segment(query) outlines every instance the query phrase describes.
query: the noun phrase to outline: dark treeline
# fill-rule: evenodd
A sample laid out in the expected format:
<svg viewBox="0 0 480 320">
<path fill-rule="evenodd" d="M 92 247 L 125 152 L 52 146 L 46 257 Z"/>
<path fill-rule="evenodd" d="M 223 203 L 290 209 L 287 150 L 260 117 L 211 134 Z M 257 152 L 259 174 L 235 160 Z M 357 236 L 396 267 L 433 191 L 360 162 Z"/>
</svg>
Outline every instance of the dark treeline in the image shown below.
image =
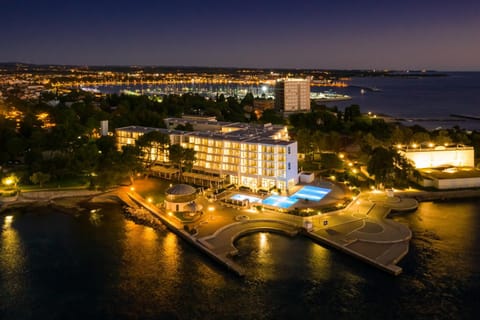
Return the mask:
<svg viewBox="0 0 480 320">
<path fill-rule="evenodd" d="M 95 184 L 112 184 L 140 169 L 140 165 L 136 160 L 138 150 L 117 150 L 114 136 L 99 137 L 100 120 L 109 120 L 110 132 L 119 127 L 134 125 L 156 127 L 164 127 L 164 119 L 168 117 L 179 117 L 185 115 L 215 116 L 219 121 L 272 123 L 287 124 L 292 137 L 298 141 L 299 152 L 305 154 L 306 160 L 302 165 L 315 165 L 315 153 L 334 152 L 347 152 L 359 162 L 367 164 L 378 147 L 390 150 L 395 144 L 425 144 L 430 142 L 440 145 L 451 143 L 471 145 L 478 149 L 480 142 L 480 133 L 468 132 L 457 127 L 446 130 L 428 131 L 418 126 L 408 127 L 363 114 L 358 105 L 349 106 L 342 111 L 334 107 L 314 106 L 311 112 L 291 115 L 286 119 L 272 110 L 265 110 L 259 119 L 252 110 L 253 96 L 249 94 L 241 100 L 221 95 L 214 99 L 207 99 L 197 95 L 167 96 L 160 102 L 145 96 L 112 95 L 98 96 L 81 91 L 74 91 L 61 97 L 53 93 L 45 93 L 37 101 L 22 101 L 13 94 L 0 104 L 3 113 L 0 119 L 0 164 L 4 170 L 17 171 L 22 183 L 32 183 L 32 175 L 41 176 L 47 174 L 52 181 L 78 176 L 85 176 Z M 44 112 L 55 126 L 45 127 L 43 120 L 37 117 Z M 14 107 L 22 113 L 21 117 L 13 119 L 6 116 Z M 188 131 L 192 128 L 177 128 Z"/>
</svg>

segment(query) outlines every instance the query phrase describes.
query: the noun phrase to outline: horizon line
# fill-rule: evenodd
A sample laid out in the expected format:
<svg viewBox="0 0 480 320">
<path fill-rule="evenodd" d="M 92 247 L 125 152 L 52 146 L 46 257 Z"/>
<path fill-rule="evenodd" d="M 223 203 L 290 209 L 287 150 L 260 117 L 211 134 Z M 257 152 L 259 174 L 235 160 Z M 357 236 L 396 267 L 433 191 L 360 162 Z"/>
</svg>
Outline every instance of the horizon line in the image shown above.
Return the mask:
<svg viewBox="0 0 480 320">
<path fill-rule="evenodd" d="M 384 68 L 330 68 L 308 67 L 271 67 L 235 66 L 219 66 L 197 65 L 167 65 L 157 64 L 159 65 L 151 64 L 92 64 L 48 63 L 37 63 L 14 61 L 0 61 L 0 65 L 12 65 L 16 64 L 23 65 L 46 66 L 60 66 L 67 67 L 71 66 L 78 67 L 109 67 L 150 68 L 154 67 L 159 68 L 197 68 L 220 69 L 244 69 L 263 70 L 267 69 L 274 70 L 296 70 L 300 71 L 304 70 L 347 71 L 394 72 L 480 72 L 480 67 L 455 67 L 434 69 L 426 68 L 412 68 L 408 69 Z"/>
</svg>

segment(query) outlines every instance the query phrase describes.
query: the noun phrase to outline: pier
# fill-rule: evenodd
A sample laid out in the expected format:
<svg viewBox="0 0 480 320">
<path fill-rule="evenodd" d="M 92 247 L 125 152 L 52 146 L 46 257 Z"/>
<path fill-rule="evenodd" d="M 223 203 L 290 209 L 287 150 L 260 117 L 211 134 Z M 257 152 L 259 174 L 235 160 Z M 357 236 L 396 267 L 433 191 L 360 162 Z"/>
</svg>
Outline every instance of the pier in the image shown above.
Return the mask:
<svg viewBox="0 0 480 320">
<path fill-rule="evenodd" d="M 480 116 L 471 115 L 459 114 L 450 114 L 451 117 L 467 119 L 476 120 L 480 120 Z"/>
<path fill-rule="evenodd" d="M 312 239 L 314 241 L 329 246 L 394 275 L 400 274 L 402 270 L 397 264 L 408 252 L 409 241 L 412 235 L 408 227 L 387 218 L 388 214 L 392 211 L 404 211 L 415 210 L 419 203 L 414 199 L 407 198 L 389 197 L 383 194 L 375 194 L 369 193 L 358 197 L 346 208 L 333 213 L 318 215 L 306 218 L 267 210 L 261 211 L 238 208 L 223 207 L 220 202 L 209 202 L 205 197 L 199 197 L 198 202 L 205 208 L 214 208 L 208 213 L 203 215 L 198 219 L 192 222 L 182 222 L 159 207 L 148 202 L 137 193 L 126 189 L 119 191 L 119 199 L 128 198 L 127 203 L 132 201 L 148 210 L 154 217 L 158 219 L 170 230 L 228 269 L 240 276 L 244 276 L 245 272 L 241 266 L 236 263 L 235 256 L 239 253 L 235 246 L 235 241 L 244 235 L 256 232 L 273 232 L 292 237 L 300 234 Z M 306 221 L 311 222 L 312 228 L 305 228 Z"/>
</svg>

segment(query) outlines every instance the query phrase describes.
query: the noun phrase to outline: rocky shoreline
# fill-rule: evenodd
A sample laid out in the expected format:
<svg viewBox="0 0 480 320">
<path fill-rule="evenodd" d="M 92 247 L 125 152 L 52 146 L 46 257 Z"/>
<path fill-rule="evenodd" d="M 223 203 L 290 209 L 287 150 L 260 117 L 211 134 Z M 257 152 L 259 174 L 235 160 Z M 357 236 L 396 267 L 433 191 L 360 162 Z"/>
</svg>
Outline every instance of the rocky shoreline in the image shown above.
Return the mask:
<svg viewBox="0 0 480 320">
<path fill-rule="evenodd" d="M 0 197 L 0 215 L 9 210 L 27 207 L 47 207 L 66 214 L 85 213 L 108 204 L 122 205 L 122 213 L 126 219 L 138 224 L 161 230 L 165 230 L 165 226 L 148 212 L 146 209 L 138 206 L 132 206 L 122 201 L 121 197 L 117 197 L 118 188 L 107 192 L 97 192 L 87 191 L 88 195 L 84 194 L 86 190 L 64 191 L 46 191 L 26 194 L 24 193 L 19 196 L 4 198 Z"/>
</svg>

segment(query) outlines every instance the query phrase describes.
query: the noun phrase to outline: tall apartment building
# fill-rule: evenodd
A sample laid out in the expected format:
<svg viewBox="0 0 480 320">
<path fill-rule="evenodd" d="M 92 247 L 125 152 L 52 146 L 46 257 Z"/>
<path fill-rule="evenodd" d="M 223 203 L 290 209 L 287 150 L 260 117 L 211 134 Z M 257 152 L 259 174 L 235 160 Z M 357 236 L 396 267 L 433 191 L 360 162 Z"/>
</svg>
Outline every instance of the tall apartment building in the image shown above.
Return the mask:
<svg viewBox="0 0 480 320">
<path fill-rule="evenodd" d="M 286 78 L 277 80 L 275 87 L 275 106 L 278 111 L 285 112 L 295 112 L 310 111 L 310 80 L 308 79 Z"/>
<path fill-rule="evenodd" d="M 132 126 L 116 129 L 117 146 L 120 148 L 125 145 L 134 144 L 137 138 L 148 132 L 155 130 L 163 132 L 169 135 L 171 144 L 179 143 L 186 148 L 193 148 L 197 154 L 192 173 L 185 173 L 186 177 L 194 175 L 206 178 L 213 177 L 222 181 L 240 186 L 246 186 L 253 190 L 262 189 L 278 188 L 285 192 L 292 188 L 298 181 L 297 142 L 289 139 L 287 127 L 269 124 L 261 125 L 252 125 L 244 123 L 234 123 L 197 119 L 169 118 L 165 120 L 167 129 Z M 162 159 L 163 163 L 168 165 L 168 155 L 154 154 L 162 152 L 159 147 L 149 155 L 151 159 Z M 171 129 L 180 124 L 191 123 L 195 131 L 188 132 Z"/>
</svg>

